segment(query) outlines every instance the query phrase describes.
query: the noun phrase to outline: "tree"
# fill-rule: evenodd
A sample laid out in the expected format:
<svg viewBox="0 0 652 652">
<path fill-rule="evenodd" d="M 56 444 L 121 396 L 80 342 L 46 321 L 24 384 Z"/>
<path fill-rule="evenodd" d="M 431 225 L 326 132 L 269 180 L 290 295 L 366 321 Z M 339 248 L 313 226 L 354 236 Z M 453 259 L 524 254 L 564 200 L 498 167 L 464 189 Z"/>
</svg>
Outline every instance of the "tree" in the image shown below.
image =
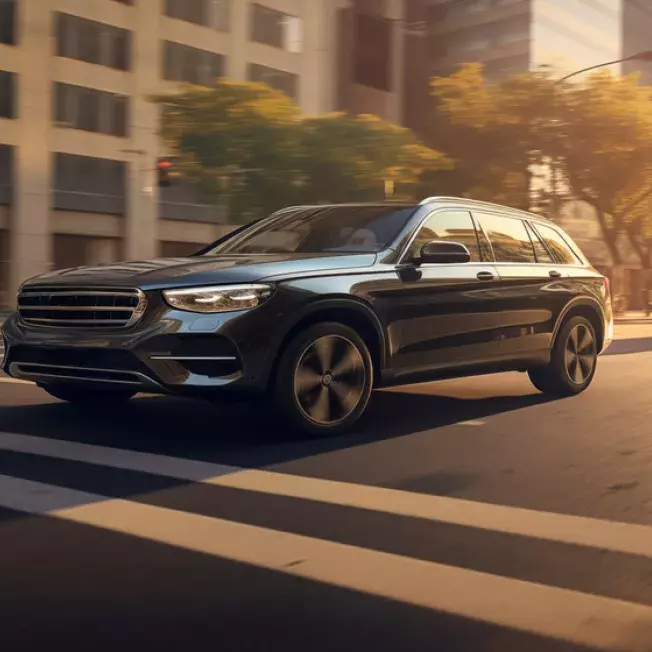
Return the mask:
<svg viewBox="0 0 652 652">
<path fill-rule="evenodd" d="M 640 250 L 642 223 L 631 219 L 632 210 L 648 196 L 649 172 L 652 168 L 652 89 L 637 85 L 635 77 L 615 77 L 605 72 L 595 73 L 584 83 L 559 83 L 546 71 L 526 73 L 492 84 L 485 82 L 480 65 L 467 65 L 451 77 L 432 80 L 432 88 L 438 105 L 439 139 L 435 141 L 454 161 L 454 174 L 467 194 L 524 207 L 536 205 L 538 198 L 547 199 L 562 193 L 569 198 L 582 199 L 594 208 L 605 241 L 616 267 L 622 262 L 617 244 L 619 233 L 636 231 Z M 537 198 L 528 171 L 542 174 Z"/>
<path fill-rule="evenodd" d="M 298 108 L 288 96 L 264 84 L 236 82 L 220 79 L 210 88 L 190 87 L 178 94 L 160 96 L 154 99 L 162 105 L 162 135 L 167 144 L 180 158 L 180 166 L 187 178 L 197 182 L 199 189 L 210 199 L 228 198 L 232 216 L 248 213 L 270 212 L 283 205 L 283 197 L 287 189 L 293 187 L 297 177 L 296 163 L 300 145 L 300 114 Z"/>
<path fill-rule="evenodd" d="M 615 265 L 623 263 L 617 245 L 618 234 L 631 230 L 632 223 L 640 221 L 633 216 L 649 195 L 647 188 L 650 182 L 649 171 L 652 165 L 652 89 L 637 85 L 636 76 L 618 78 L 606 72 L 599 72 L 590 77 L 584 85 L 567 86 L 562 89 L 563 99 L 560 119 L 563 136 L 560 140 L 559 159 L 564 176 L 573 194 L 593 206 L 605 240 Z"/>
<path fill-rule="evenodd" d="M 453 165 L 449 173 L 434 175 L 433 180 L 440 192 L 494 201 L 527 209 L 531 207 L 531 167 L 543 164 L 542 140 L 549 136 L 553 107 L 549 80 L 544 73 L 526 74 L 514 77 L 497 84 L 488 83 L 484 78 L 481 64 L 466 64 L 452 76 L 432 79 L 431 86 L 436 105 L 433 128 L 433 145 L 452 158 Z"/>
<path fill-rule="evenodd" d="M 231 218 L 268 213 L 284 205 L 300 203 L 383 200 L 385 181 L 394 181 L 399 197 L 408 198 L 419 192 L 422 173 L 450 165 L 444 156 L 426 147 L 407 129 L 394 125 L 374 116 L 353 116 L 339 112 L 316 117 L 302 117 L 296 104 L 288 97 L 264 84 L 235 82 L 220 80 L 212 88 L 191 87 L 179 94 L 154 98 L 163 108 L 163 136 L 167 144 L 180 158 L 182 171 L 211 199 L 229 198 Z"/>
<path fill-rule="evenodd" d="M 385 181 L 391 181 L 396 189 L 396 198 L 413 198 L 420 191 L 422 175 L 426 172 L 447 167 L 449 163 L 443 155 L 423 145 L 410 130 L 387 122 L 373 115 L 352 116 L 342 112 L 304 119 L 301 128 L 302 147 L 301 151 L 302 195 L 306 201 L 328 201 L 335 202 L 383 200 Z"/>
</svg>

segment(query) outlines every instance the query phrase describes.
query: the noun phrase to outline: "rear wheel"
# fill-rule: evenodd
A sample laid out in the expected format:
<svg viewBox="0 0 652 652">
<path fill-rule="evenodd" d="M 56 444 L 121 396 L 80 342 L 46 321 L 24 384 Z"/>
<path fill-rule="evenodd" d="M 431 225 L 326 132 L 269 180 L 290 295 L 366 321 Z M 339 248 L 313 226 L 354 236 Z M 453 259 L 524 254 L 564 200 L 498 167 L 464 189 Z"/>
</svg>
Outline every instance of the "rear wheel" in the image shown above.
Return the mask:
<svg viewBox="0 0 652 652">
<path fill-rule="evenodd" d="M 113 405 L 125 402 L 134 396 L 135 392 L 128 390 L 114 390 L 94 388 L 73 385 L 48 383 L 40 385 L 47 393 L 56 398 L 63 401 L 82 406 Z"/>
<path fill-rule="evenodd" d="M 308 328 L 293 339 L 282 354 L 275 386 L 276 401 L 286 419 L 299 430 L 312 435 L 327 435 L 341 432 L 352 426 L 362 415 L 367 407 L 372 387 L 373 366 L 370 354 L 362 338 L 350 328 L 338 323 L 323 323 Z"/>
<path fill-rule="evenodd" d="M 597 367 L 598 348 L 595 330 L 589 320 L 581 316 L 575 316 L 564 323 L 559 332 L 552 350 L 550 363 L 543 367 L 532 368 L 528 372 L 530 379 L 536 388 L 545 393 L 566 396 L 582 393 L 591 383 Z"/>
</svg>

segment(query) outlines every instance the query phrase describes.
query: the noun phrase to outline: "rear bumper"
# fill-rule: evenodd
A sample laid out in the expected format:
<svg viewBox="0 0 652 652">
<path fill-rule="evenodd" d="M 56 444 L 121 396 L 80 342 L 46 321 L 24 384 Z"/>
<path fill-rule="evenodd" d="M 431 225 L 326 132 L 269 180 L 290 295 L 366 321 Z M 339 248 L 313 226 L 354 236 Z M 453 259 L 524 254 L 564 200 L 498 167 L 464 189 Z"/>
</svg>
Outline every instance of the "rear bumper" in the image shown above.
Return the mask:
<svg viewBox="0 0 652 652">
<path fill-rule="evenodd" d="M 605 329 L 604 333 L 603 344 L 600 354 L 602 354 L 606 351 L 613 341 L 614 337 L 614 323 L 613 314 L 609 305 L 608 315 L 605 320 Z"/>
<path fill-rule="evenodd" d="M 219 392 L 257 393 L 265 389 L 270 364 L 269 338 L 273 325 L 263 309 L 219 315 L 201 315 L 163 308 L 132 329 L 63 329 L 24 325 L 15 313 L 4 322 L 3 331 L 5 345 L 4 372 L 13 377 L 42 384 L 53 383 L 81 383 L 109 388 L 130 387 L 136 392 L 165 393 L 194 396 Z"/>
</svg>

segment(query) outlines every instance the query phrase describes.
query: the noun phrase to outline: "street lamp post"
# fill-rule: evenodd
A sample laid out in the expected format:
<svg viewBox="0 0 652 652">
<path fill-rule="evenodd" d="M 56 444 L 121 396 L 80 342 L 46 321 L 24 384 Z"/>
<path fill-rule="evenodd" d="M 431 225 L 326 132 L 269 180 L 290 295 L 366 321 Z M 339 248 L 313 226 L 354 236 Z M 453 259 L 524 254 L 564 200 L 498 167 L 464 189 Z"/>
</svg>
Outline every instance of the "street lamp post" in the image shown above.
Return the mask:
<svg viewBox="0 0 652 652">
<path fill-rule="evenodd" d="M 559 84 L 577 75 L 597 69 L 633 60 L 640 61 L 652 62 L 652 51 L 642 51 L 626 57 L 611 61 L 605 62 L 577 70 L 555 81 L 555 83 Z"/>
</svg>

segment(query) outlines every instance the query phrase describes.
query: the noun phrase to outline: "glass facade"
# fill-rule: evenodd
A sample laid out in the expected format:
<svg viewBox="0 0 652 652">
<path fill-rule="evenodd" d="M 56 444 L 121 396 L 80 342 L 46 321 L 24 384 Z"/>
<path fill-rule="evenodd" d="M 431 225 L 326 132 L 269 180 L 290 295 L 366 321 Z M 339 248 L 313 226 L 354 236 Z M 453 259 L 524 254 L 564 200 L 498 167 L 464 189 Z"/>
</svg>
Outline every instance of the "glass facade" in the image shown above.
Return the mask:
<svg viewBox="0 0 652 652">
<path fill-rule="evenodd" d="M 555 74 L 561 76 L 582 68 L 618 59 L 622 56 L 622 34 L 623 0 L 532 0 L 532 34 L 530 67 L 534 69 L 542 65 L 551 66 Z M 614 75 L 620 73 L 620 65 L 615 65 L 609 68 Z"/>
</svg>

